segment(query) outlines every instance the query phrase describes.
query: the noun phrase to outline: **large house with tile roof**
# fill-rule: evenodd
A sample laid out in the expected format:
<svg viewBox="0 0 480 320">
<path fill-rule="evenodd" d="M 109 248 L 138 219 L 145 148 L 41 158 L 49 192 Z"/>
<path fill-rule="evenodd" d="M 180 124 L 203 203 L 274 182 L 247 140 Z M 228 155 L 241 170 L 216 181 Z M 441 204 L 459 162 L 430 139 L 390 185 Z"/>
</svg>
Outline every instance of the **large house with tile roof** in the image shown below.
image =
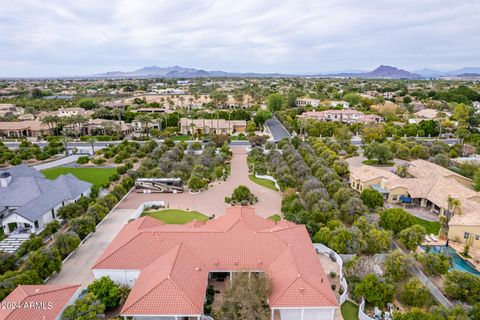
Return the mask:
<svg viewBox="0 0 480 320">
<path fill-rule="evenodd" d="M 188 320 L 193 319 L 201 319 L 208 285 L 214 279 L 221 279 L 229 284 L 237 272 L 246 272 L 258 276 L 268 276 L 272 287 L 268 299 L 269 306 L 272 312 L 272 319 L 290 320 L 323 319 L 332 319 L 338 303 L 304 225 L 298 225 L 285 221 L 275 222 L 255 215 L 254 208 L 237 206 L 228 208 L 225 215 L 205 222 L 194 221 L 184 225 L 169 225 L 148 216 L 132 221 L 123 228 L 95 264 L 92 269 L 96 278 L 107 276 L 120 283 L 133 287 L 119 315 L 136 319 Z"/>
<path fill-rule="evenodd" d="M 32 233 L 38 233 L 42 231 L 45 225 L 57 218 L 56 214 L 59 208 L 69 203 L 74 202 L 82 196 L 87 196 L 90 194 L 91 184 L 81 180 L 70 174 L 62 175 L 53 180 L 47 179 L 44 175 L 33 168 L 25 165 L 19 165 L 14 167 L 0 171 L 0 213 L 3 229 L 5 234 L 9 234 L 15 230 L 19 232 Z"/>
<path fill-rule="evenodd" d="M 2 308 L 0 308 L 0 319 L 5 320 L 24 320 L 29 319 L 60 320 L 65 308 L 74 303 L 81 293 L 80 285 L 18 285 L 2 302 Z"/>
<path fill-rule="evenodd" d="M 450 170 L 424 160 L 416 160 L 409 163 L 407 168 L 408 178 L 402 178 L 384 168 L 366 166 L 350 169 L 350 186 L 360 192 L 366 188 L 372 188 L 380 192 L 388 203 L 412 203 L 423 207 L 430 208 L 432 212 L 439 215 L 443 214 L 450 216 L 448 237 L 462 243 L 471 242 L 472 246 L 480 249 L 480 193 L 475 191 L 471 187 L 472 181 Z M 449 207 L 448 198 L 458 199 L 460 203 L 459 211 Z M 455 215 L 453 211 L 458 211 Z"/>
</svg>

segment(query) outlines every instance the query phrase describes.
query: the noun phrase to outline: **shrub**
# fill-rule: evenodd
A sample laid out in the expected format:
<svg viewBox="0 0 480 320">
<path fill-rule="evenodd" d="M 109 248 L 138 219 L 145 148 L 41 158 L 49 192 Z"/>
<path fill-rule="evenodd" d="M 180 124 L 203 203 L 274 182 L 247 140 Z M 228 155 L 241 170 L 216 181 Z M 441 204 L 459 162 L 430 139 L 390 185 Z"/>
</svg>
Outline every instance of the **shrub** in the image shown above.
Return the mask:
<svg viewBox="0 0 480 320">
<path fill-rule="evenodd" d="M 193 191 L 198 191 L 202 189 L 207 185 L 205 181 L 203 179 L 196 175 L 192 175 L 188 183 L 188 187 Z"/>
<path fill-rule="evenodd" d="M 66 258 L 67 256 L 77 248 L 81 241 L 77 234 L 72 232 L 69 232 L 59 235 L 55 242 L 55 247 L 58 251 L 62 259 Z"/>
<path fill-rule="evenodd" d="M 367 301 L 377 306 L 382 307 L 386 305 L 386 303 L 393 301 L 394 286 L 377 277 L 375 274 L 368 274 L 355 288 L 355 295 L 358 297 L 364 297 L 366 301 Z"/>
<path fill-rule="evenodd" d="M 26 265 L 26 269 L 36 271 L 39 276 L 44 279 L 50 276 L 54 271 L 59 272 L 61 269 L 62 260 L 58 251 L 56 248 L 51 249 L 47 248 L 43 248 L 30 254 L 29 258 L 27 260 Z"/>
<path fill-rule="evenodd" d="M 114 174 L 109 177 L 109 181 L 112 182 L 118 181 L 120 179 L 120 175 L 116 173 Z"/>
<path fill-rule="evenodd" d="M 401 241 L 405 246 L 407 249 L 411 250 L 415 250 L 424 240 L 425 234 L 426 236 L 426 231 L 424 227 L 420 225 L 416 224 L 412 226 L 404 229 L 399 233 L 399 237 Z"/>
<path fill-rule="evenodd" d="M 444 289 L 446 294 L 453 299 L 457 300 L 471 304 L 480 303 L 480 277 L 473 275 L 469 273 L 455 270 L 453 270 L 446 275 L 445 285 Z"/>
<path fill-rule="evenodd" d="M 43 241 L 41 237 L 39 237 L 35 236 L 30 238 L 22 243 L 16 253 L 19 258 L 30 252 L 37 250 L 43 246 Z"/>
<path fill-rule="evenodd" d="M 360 198 L 363 202 L 368 208 L 373 209 L 378 207 L 382 207 L 384 203 L 384 200 L 382 194 L 376 190 L 369 188 L 367 188 L 362 191 Z"/>
<path fill-rule="evenodd" d="M 14 270 L 16 267 L 17 259 L 15 255 L 7 252 L 0 251 L 0 274 L 3 274 L 8 271 Z"/>
<path fill-rule="evenodd" d="M 87 164 L 89 161 L 89 157 L 87 156 L 82 156 L 78 158 L 77 161 L 78 164 Z"/>
<path fill-rule="evenodd" d="M 47 224 L 43 232 L 42 232 L 45 236 L 49 236 L 56 233 L 61 228 L 60 223 L 56 220 L 53 221 Z"/>
<path fill-rule="evenodd" d="M 438 275 L 447 273 L 452 264 L 452 258 L 448 255 L 441 253 L 437 254 L 433 253 L 427 253 L 425 254 L 420 254 L 416 255 L 416 259 L 422 264 L 426 273 L 430 275 Z"/>
<path fill-rule="evenodd" d="M 95 231 L 96 227 L 95 219 L 89 215 L 85 215 L 74 219 L 71 222 L 71 229 L 81 238 L 79 239 L 83 239 L 90 233 Z"/>
<path fill-rule="evenodd" d="M 410 306 L 418 307 L 422 307 L 430 305 L 431 301 L 431 297 L 428 288 L 424 285 L 416 278 L 412 278 L 405 286 L 401 294 L 403 302 Z"/>
<path fill-rule="evenodd" d="M 238 203 L 246 203 L 244 202 L 251 204 L 257 201 L 255 197 L 247 187 L 243 185 L 241 185 L 234 189 L 234 190 L 231 198 L 233 202 Z"/>
<path fill-rule="evenodd" d="M 94 159 L 93 158 L 92 163 L 98 166 L 100 166 L 106 163 L 106 159 L 102 157 L 99 157 Z"/>
<path fill-rule="evenodd" d="M 98 223 L 108 214 L 109 210 L 108 208 L 98 203 L 96 203 L 88 207 L 86 214 L 94 218 L 96 222 L 97 223 Z"/>
<path fill-rule="evenodd" d="M 105 310 L 105 305 L 99 301 L 97 297 L 91 293 L 87 293 L 86 295 L 81 298 L 76 300 L 74 304 L 67 307 L 62 315 L 62 320 L 76 320 L 80 319 L 85 320 L 93 320 L 98 319 L 98 315 L 102 314 Z"/>
<path fill-rule="evenodd" d="M 88 293 L 90 293 L 97 297 L 105 306 L 106 308 L 110 310 L 115 308 L 119 306 L 120 300 L 120 289 L 119 284 L 115 282 L 108 277 L 104 277 L 106 276 L 100 278 L 93 281 L 88 287 Z"/>
<path fill-rule="evenodd" d="M 399 208 L 392 208 L 383 210 L 380 214 L 380 220 L 379 225 L 385 229 L 393 231 L 394 234 L 398 234 L 402 230 L 411 226 L 415 223 L 412 215 L 403 209 Z"/>
</svg>

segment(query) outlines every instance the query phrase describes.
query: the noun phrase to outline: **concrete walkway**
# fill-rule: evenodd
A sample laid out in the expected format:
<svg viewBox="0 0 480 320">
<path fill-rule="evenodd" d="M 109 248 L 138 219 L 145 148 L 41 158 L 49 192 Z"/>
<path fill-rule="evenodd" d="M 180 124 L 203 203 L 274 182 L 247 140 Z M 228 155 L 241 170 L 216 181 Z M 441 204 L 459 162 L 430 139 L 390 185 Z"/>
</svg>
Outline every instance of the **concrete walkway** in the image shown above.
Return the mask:
<svg viewBox="0 0 480 320">
<path fill-rule="evenodd" d="M 280 214 L 282 194 L 252 182 L 248 177 L 247 153 L 244 147 L 232 147 L 233 155 L 231 162 L 231 174 L 226 181 L 213 183 L 213 186 L 208 189 L 197 194 L 190 194 L 188 191 L 180 194 L 168 194 L 154 193 L 150 194 L 132 193 L 123 201 L 119 208 L 136 210 L 143 202 L 152 201 L 166 201 L 170 208 L 186 210 L 195 210 L 210 216 L 214 215 L 219 216 L 224 214 L 225 210 L 229 205 L 224 202 L 224 198 L 231 195 L 236 186 L 243 185 L 247 186 L 254 195 L 258 197 L 258 201 L 254 206 L 256 209 L 256 214 L 266 217 L 276 214 Z"/>
<path fill-rule="evenodd" d="M 38 165 L 32 166 L 38 171 L 49 169 L 55 167 L 62 166 L 69 163 L 76 162 L 81 155 L 72 155 L 56 160 L 52 161 Z"/>
<path fill-rule="evenodd" d="M 116 208 L 107 216 L 97 228 L 96 232 L 91 235 L 85 242 L 80 245 L 77 249 L 63 265 L 60 273 L 56 274 L 50 278 L 47 284 L 80 284 L 85 287 L 93 281 L 94 277 L 91 269 L 93 265 L 120 230 L 129 220 L 134 210 L 122 209 Z"/>
</svg>

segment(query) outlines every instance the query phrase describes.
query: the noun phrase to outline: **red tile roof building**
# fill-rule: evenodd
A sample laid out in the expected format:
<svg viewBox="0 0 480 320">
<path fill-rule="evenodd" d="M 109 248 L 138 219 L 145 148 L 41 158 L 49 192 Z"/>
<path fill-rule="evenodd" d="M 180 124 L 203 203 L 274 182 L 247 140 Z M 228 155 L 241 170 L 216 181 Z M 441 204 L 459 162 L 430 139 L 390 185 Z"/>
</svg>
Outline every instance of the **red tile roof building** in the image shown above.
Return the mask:
<svg viewBox="0 0 480 320">
<path fill-rule="evenodd" d="M 333 314 L 338 303 L 304 226 L 285 221 L 275 222 L 255 215 L 253 207 L 232 207 L 227 209 L 227 215 L 203 223 L 195 221 L 184 225 L 167 225 L 160 221 L 150 217 L 143 217 L 128 224 L 121 230 L 93 267 L 94 277 L 108 276 L 118 282 L 129 285 L 133 288 L 121 311 L 122 316 L 135 316 L 135 320 L 150 316 L 156 316 L 162 319 L 199 319 L 203 312 L 204 301 L 210 273 L 223 272 L 240 272 L 265 272 L 271 281 L 272 289 L 268 299 L 270 308 L 280 315 L 282 320 L 293 319 L 333 319 Z"/>
<path fill-rule="evenodd" d="M 19 285 L 16 289 L 9 294 L 2 302 L 2 308 L 0 308 L 0 320 L 24 320 L 28 319 L 51 320 L 61 319 L 61 315 L 66 307 L 74 302 L 80 293 L 80 285 Z"/>
</svg>

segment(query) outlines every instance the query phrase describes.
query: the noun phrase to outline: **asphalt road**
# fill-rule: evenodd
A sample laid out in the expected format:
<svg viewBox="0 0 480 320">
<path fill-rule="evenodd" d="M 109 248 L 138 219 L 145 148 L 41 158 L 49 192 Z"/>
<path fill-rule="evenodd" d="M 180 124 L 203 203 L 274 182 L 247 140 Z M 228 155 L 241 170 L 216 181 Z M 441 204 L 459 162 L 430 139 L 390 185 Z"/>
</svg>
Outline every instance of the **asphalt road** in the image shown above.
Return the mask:
<svg viewBox="0 0 480 320">
<path fill-rule="evenodd" d="M 279 141 L 283 139 L 284 138 L 291 138 L 291 136 L 289 133 L 275 116 L 271 117 L 273 118 L 268 119 L 265 123 L 274 140 L 275 141 Z"/>
</svg>

